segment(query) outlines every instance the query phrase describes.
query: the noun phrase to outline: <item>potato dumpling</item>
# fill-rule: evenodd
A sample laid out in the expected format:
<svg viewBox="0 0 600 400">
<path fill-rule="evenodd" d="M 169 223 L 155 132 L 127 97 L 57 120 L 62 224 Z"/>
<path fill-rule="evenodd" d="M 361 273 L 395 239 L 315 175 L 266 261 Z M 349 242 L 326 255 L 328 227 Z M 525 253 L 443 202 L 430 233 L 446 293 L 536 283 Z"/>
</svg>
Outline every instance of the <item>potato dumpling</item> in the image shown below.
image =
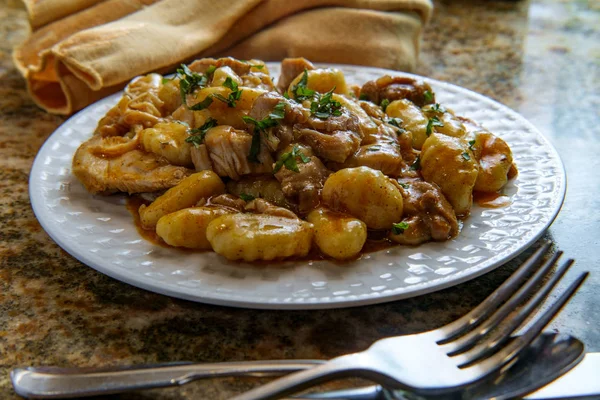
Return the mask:
<svg viewBox="0 0 600 400">
<path fill-rule="evenodd" d="M 313 237 L 313 224 L 301 220 L 268 215 L 254 214 L 229 214 L 217 218 L 208 225 L 206 235 L 214 251 L 230 260 L 240 260 L 249 261 L 278 259 L 295 256 L 306 256 L 310 249 Z"/>
<path fill-rule="evenodd" d="M 472 193 L 478 173 L 478 166 L 474 155 L 465 139 L 452 137 L 434 132 L 424 143 L 420 156 L 421 172 L 425 181 L 437 184 L 454 209 L 457 216 L 468 215 L 472 202 Z"/>
<path fill-rule="evenodd" d="M 367 227 L 365 223 L 349 215 L 330 211 L 326 209 L 321 208 L 312 211 L 306 219 L 313 224 L 315 230 L 314 237 L 314 241 L 320 250 L 325 254 L 333 258 L 342 260 L 357 256 L 360 252 L 367 238 Z"/>
<path fill-rule="evenodd" d="M 471 146 L 474 150 L 475 156 L 478 161 L 480 166 L 478 175 L 475 183 L 474 190 L 488 192 L 495 192 L 499 190 L 507 183 L 509 172 L 513 162 L 512 152 L 506 142 L 500 138 L 488 132 L 478 132 L 475 137 L 475 143 Z"/>
<path fill-rule="evenodd" d="M 217 174 L 209 170 L 195 173 L 182 180 L 179 184 L 171 188 L 148 206 L 142 205 L 139 210 L 140 217 L 142 225 L 145 229 L 153 229 L 156 225 L 159 219 L 163 216 L 182 209 L 194 206 L 201 199 L 225 193 L 225 186 Z"/>
<path fill-rule="evenodd" d="M 193 207 L 184 209 L 165 215 L 158 220 L 156 227 L 156 233 L 170 246 L 207 250 L 212 248 L 206 236 L 206 231 L 209 223 L 220 216 L 233 213 L 234 211 L 230 209 L 222 207 Z"/>
<path fill-rule="evenodd" d="M 240 87 L 241 92 L 240 99 L 235 102 L 235 107 L 231 107 L 226 103 L 213 97 L 213 100 L 209 107 L 202 110 L 194 111 L 194 127 L 199 127 L 210 118 L 216 119 L 220 125 L 230 125 L 237 129 L 246 129 L 246 124 L 241 117 L 246 116 L 256 98 L 267 91 L 259 88 Z M 188 99 L 188 104 L 191 106 L 197 103 L 205 100 L 207 96 L 219 95 L 227 99 L 232 90 L 222 86 L 214 86 L 200 89 L 195 95 L 195 99 Z"/>
<path fill-rule="evenodd" d="M 393 223 L 400 221 L 403 213 L 403 198 L 398 186 L 381 172 L 368 167 L 359 167 L 342 169 L 329 176 L 324 185 L 322 193 L 322 197 L 324 204 L 334 211 L 345 212 L 363 221 L 370 229 L 390 229 Z"/>
<path fill-rule="evenodd" d="M 140 133 L 140 142 L 144 150 L 161 156 L 168 160 L 171 164 L 182 166 L 192 166 L 192 161 L 190 152 L 192 145 L 185 141 L 189 136 L 187 127 L 183 124 L 171 122 L 165 123 L 158 123 L 151 128 L 145 129 Z"/>
<path fill-rule="evenodd" d="M 343 72 L 334 68 L 321 68 L 307 71 L 307 81 L 306 88 L 322 93 L 326 93 L 335 87 L 334 93 L 343 94 L 348 94 L 348 89 Z M 303 73 L 295 78 L 289 85 L 288 94 L 292 99 L 293 97 L 292 88 L 298 85 L 303 77 Z"/>
<path fill-rule="evenodd" d="M 418 106 L 406 99 L 392 101 L 386 108 L 386 113 L 389 117 L 396 118 L 400 118 L 402 121 L 402 128 L 408 131 L 412 134 L 412 146 L 416 149 L 420 150 L 427 137 L 427 129 L 428 119 Z"/>
<path fill-rule="evenodd" d="M 467 134 L 467 130 L 461 120 L 454 115 L 451 111 L 446 109 L 438 104 L 424 106 L 422 110 L 429 119 L 435 117 L 438 119 L 438 123 L 431 125 L 431 131 L 445 134 L 446 135 L 456 137 L 463 137 Z"/>
<path fill-rule="evenodd" d="M 158 94 L 159 99 L 163 102 L 162 112 L 163 116 L 167 116 L 174 112 L 182 103 L 180 91 L 179 86 L 180 78 L 175 78 L 171 79 L 164 79 L 159 89 Z"/>
<path fill-rule="evenodd" d="M 242 79 L 228 66 L 223 66 L 218 68 L 213 72 L 213 76 L 212 81 L 210 86 L 222 86 L 229 77 L 235 84 L 242 86 Z"/>
</svg>

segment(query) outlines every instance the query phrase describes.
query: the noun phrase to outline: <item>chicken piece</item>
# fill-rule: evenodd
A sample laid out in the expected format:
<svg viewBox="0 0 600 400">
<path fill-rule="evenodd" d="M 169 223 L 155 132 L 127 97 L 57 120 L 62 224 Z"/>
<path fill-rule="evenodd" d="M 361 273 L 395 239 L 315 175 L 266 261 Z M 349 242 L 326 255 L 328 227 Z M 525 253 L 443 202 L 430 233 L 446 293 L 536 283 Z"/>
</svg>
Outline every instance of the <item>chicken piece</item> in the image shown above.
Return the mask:
<svg viewBox="0 0 600 400">
<path fill-rule="evenodd" d="M 199 202 L 196 206 L 209 206 L 230 208 L 239 212 L 243 211 L 246 204 L 246 202 L 238 197 L 229 193 L 225 193 L 208 198 L 205 202 Z"/>
<path fill-rule="evenodd" d="M 407 77 L 393 77 L 386 75 L 374 81 L 370 81 L 364 84 L 361 89 L 359 98 L 362 100 L 368 100 L 379 105 L 385 99 L 391 101 L 395 100 L 406 99 L 416 104 L 417 106 L 422 107 L 427 104 L 435 103 L 435 98 L 431 87 L 426 82 Z"/>
<path fill-rule="evenodd" d="M 191 159 L 196 171 L 208 170 L 212 170 L 212 163 L 207 148 L 205 144 L 199 144 L 201 145 L 194 146 L 190 149 L 190 153 Z"/>
<path fill-rule="evenodd" d="M 298 219 L 298 216 L 293 212 L 287 209 L 282 207 L 278 207 L 271 203 L 263 199 L 258 198 L 248 202 L 245 206 L 244 210 L 258 214 L 263 214 L 282 217 L 287 218 Z"/>
<path fill-rule="evenodd" d="M 294 125 L 294 139 L 311 147 L 318 156 L 324 159 L 336 162 L 343 163 L 346 159 L 357 151 L 364 136 L 360 130 L 358 118 L 343 107 L 339 116 L 331 116 L 324 120 L 314 117 L 310 117 L 305 124 L 298 124 Z"/>
<path fill-rule="evenodd" d="M 274 175 L 280 181 L 282 190 L 286 197 L 294 203 L 298 204 L 298 211 L 302 216 L 317 207 L 320 201 L 320 195 L 325 181 L 330 173 L 318 157 L 315 156 L 310 148 L 305 146 L 296 145 L 299 152 L 310 159 L 306 163 L 296 162 L 299 172 L 295 172 L 283 167 Z M 290 145 L 285 151 L 291 152 L 292 150 Z"/>
<path fill-rule="evenodd" d="M 404 210 L 404 217 L 402 221 L 408 226 L 403 232 L 396 234 L 392 231 L 390 238 L 398 243 L 406 245 L 417 245 L 430 240 L 444 241 L 456 236 L 458 232 L 458 222 L 454 210 L 437 185 L 419 180 L 408 180 L 400 183 L 403 198 Z"/>
<path fill-rule="evenodd" d="M 207 148 L 212 163 L 213 169 L 219 176 L 227 176 L 235 180 L 240 179 L 240 176 L 250 174 L 270 173 L 272 170 L 273 158 L 265 147 L 262 145 L 260 151 L 257 157 L 259 162 L 255 163 L 249 161 L 248 156 L 249 155 L 252 141 L 252 135 L 245 131 L 234 129 L 232 126 L 220 125 L 207 131 L 204 142 Z"/>
<path fill-rule="evenodd" d="M 425 181 L 437 184 L 454 209 L 457 216 L 467 216 L 472 204 L 472 193 L 478 174 L 478 166 L 475 157 L 466 140 L 437 133 L 433 133 L 424 143 L 420 156 L 421 172 Z"/>
<path fill-rule="evenodd" d="M 243 177 L 238 181 L 229 181 L 227 184 L 227 191 L 237 196 L 251 196 L 255 198 L 262 198 L 280 207 L 291 209 L 292 205 L 287 200 L 282 190 L 280 182 L 271 175 L 266 175 L 262 176 Z"/>
<path fill-rule="evenodd" d="M 292 81 L 305 70 L 313 70 L 314 68 L 313 64 L 309 61 L 304 58 L 301 57 L 297 58 L 285 58 L 281 63 L 281 70 L 277 84 L 277 89 L 282 93 L 286 91 L 289 87 Z"/>
<path fill-rule="evenodd" d="M 81 145 L 75 153 L 72 165 L 73 173 L 86 188 L 90 192 L 94 194 L 108 194 L 118 192 L 137 193 L 158 191 L 167 189 L 177 185 L 180 181 L 193 172 L 185 167 L 173 166 L 166 160 L 151 153 L 147 153 L 140 150 L 132 150 L 110 158 L 105 157 L 91 149 L 102 147 L 103 139 L 100 135 L 96 135 Z"/>
</svg>

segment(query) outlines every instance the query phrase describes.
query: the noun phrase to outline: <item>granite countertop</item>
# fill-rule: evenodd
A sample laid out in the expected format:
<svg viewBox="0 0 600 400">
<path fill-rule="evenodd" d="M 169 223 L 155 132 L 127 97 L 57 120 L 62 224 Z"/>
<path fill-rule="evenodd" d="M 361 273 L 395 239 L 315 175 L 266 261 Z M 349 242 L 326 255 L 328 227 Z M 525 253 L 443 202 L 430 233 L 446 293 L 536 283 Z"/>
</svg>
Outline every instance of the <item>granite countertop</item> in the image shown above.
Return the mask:
<svg viewBox="0 0 600 400">
<path fill-rule="evenodd" d="M 27 30 L 26 13 L 17 0 L 0 0 L 0 123 L 0 399 L 16 399 L 7 374 L 15 366 L 40 365 L 80 366 L 175 361 L 220 361 L 297 358 L 326 358 L 365 349 L 370 343 L 385 336 L 418 332 L 438 327 L 459 317 L 493 291 L 514 269 L 529 251 L 509 264 L 472 281 L 436 293 L 392 303 L 339 310 L 305 311 L 266 311 L 237 309 L 192 303 L 140 290 L 101 274 L 70 257 L 45 234 L 31 210 L 28 194 L 28 176 L 34 157 L 46 138 L 65 120 L 37 109 L 26 93 L 23 81 L 11 62 L 11 48 L 25 37 Z M 493 98 L 520 112 L 547 136 L 561 154 L 569 177 L 565 204 L 546 236 L 578 262 L 568 276 L 571 280 L 579 271 L 592 270 L 592 275 L 563 313 L 549 327 L 582 338 L 589 351 L 600 351 L 600 269 L 598 265 L 600 229 L 600 157 L 600 28 L 600 8 L 591 1 L 565 1 L 547 0 L 513 1 L 437 0 L 433 19 L 425 34 L 418 73 L 464 86 Z M 222 379 L 195 383 L 182 387 L 121 396 L 120 399 L 223 399 L 256 383 L 251 379 Z"/>
</svg>

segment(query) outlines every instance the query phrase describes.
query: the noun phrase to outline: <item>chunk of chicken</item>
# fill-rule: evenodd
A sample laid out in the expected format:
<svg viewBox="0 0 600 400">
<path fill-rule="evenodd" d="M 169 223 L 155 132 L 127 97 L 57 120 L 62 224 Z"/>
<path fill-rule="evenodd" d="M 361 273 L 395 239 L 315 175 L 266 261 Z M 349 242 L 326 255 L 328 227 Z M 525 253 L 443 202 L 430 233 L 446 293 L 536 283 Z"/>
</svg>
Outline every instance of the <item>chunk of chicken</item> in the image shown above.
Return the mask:
<svg viewBox="0 0 600 400">
<path fill-rule="evenodd" d="M 281 70 L 277 84 L 277 89 L 282 93 L 286 91 L 289 87 L 291 82 L 305 70 L 313 70 L 314 68 L 313 64 L 309 61 L 304 58 L 301 57 L 297 58 L 285 58 L 281 63 Z"/>
<path fill-rule="evenodd" d="M 79 147 L 75 153 L 72 164 L 74 174 L 86 188 L 90 192 L 94 194 L 108 194 L 118 192 L 137 193 L 158 191 L 167 189 L 177 185 L 180 181 L 193 172 L 185 167 L 171 165 L 167 160 L 151 153 L 147 153 L 140 150 L 132 150 L 113 157 L 106 157 L 97 151 L 102 148 L 104 140 L 100 135 L 95 135 Z"/>
<path fill-rule="evenodd" d="M 418 106 L 422 107 L 427 104 L 431 104 L 435 102 L 435 98 L 430 85 L 422 81 L 407 77 L 393 77 L 386 75 L 374 81 L 369 81 L 362 86 L 360 93 L 360 98 L 367 100 L 379 105 L 385 99 L 390 101 L 404 99 L 410 100 Z M 427 91 L 430 95 L 426 95 Z"/>
<path fill-rule="evenodd" d="M 280 207 L 293 208 L 287 200 L 282 190 L 280 182 L 271 175 L 243 177 L 238 181 L 229 181 L 227 184 L 227 191 L 237 196 L 245 195 L 254 197 L 255 198 L 262 198 Z"/>
<path fill-rule="evenodd" d="M 258 163 L 251 162 L 248 158 L 250 151 L 252 140 L 252 135 L 245 131 L 234 129 L 232 126 L 220 125 L 207 131 L 204 142 L 207 148 L 212 163 L 213 169 L 219 176 L 227 176 L 235 180 L 239 179 L 243 175 L 251 174 L 270 173 L 272 169 L 273 160 L 270 154 L 266 148 L 262 145 L 258 157 Z"/>
<path fill-rule="evenodd" d="M 454 209 L 457 216 L 467 216 L 472 204 L 472 193 L 478 174 L 478 166 L 474 155 L 470 149 L 466 140 L 437 133 L 434 133 L 424 142 L 420 157 L 421 171 L 424 180 L 437 184 Z"/>
<path fill-rule="evenodd" d="M 298 216 L 293 212 L 285 208 L 276 206 L 273 204 L 261 198 L 257 198 L 249 202 L 245 206 L 245 211 L 247 211 L 258 214 L 263 214 L 281 217 L 287 218 L 298 219 Z"/>
<path fill-rule="evenodd" d="M 325 181 L 329 175 L 329 172 L 318 157 L 315 157 L 311 149 L 305 146 L 297 146 L 300 152 L 311 159 L 306 163 L 298 162 L 297 165 L 299 172 L 295 172 L 283 167 L 274 175 L 281 183 L 282 190 L 288 199 L 297 204 L 299 213 L 304 215 L 317 207 L 320 201 L 320 195 Z M 292 150 L 290 145 L 286 150 L 288 152 Z"/>
<path fill-rule="evenodd" d="M 399 243 L 407 245 L 417 245 L 430 240 L 443 241 L 450 239 L 458 234 L 458 223 L 455 212 L 436 184 L 415 180 L 401 181 L 401 189 L 404 203 L 404 217 L 402 221 L 409 226 L 403 232 L 396 234 L 392 231 L 390 238 Z"/>
</svg>

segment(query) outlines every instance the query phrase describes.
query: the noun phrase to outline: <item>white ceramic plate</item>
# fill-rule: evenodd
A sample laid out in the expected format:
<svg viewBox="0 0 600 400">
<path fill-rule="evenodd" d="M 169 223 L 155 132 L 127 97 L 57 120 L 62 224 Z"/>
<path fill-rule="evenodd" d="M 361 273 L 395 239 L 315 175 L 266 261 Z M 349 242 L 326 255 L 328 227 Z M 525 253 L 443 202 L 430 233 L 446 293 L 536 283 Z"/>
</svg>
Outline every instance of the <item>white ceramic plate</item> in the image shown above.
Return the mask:
<svg viewBox="0 0 600 400">
<path fill-rule="evenodd" d="M 474 207 L 458 238 L 442 243 L 430 243 L 417 247 L 396 247 L 364 255 L 356 261 L 339 265 L 325 261 L 280 263 L 269 267 L 229 262 L 214 253 L 193 253 L 157 246 L 141 238 L 125 205 L 125 196 L 91 196 L 71 173 L 72 156 L 79 145 L 90 137 L 98 121 L 121 97 L 119 92 L 88 107 L 68 120 L 51 135 L 37 155 L 30 176 L 30 196 L 34 211 L 43 227 L 60 246 L 80 261 L 109 276 L 147 290 L 199 302 L 250 308 L 281 309 L 308 309 L 346 307 L 385 302 L 416 296 L 458 284 L 487 272 L 516 256 L 542 235 L 555 217 L 563 202 L 566 184 L 564 168 L 554 148 L 528 121 L 510 109 L 486 97 L 450 84 L 424 78 L 433 88 L 440 103 L 453 109 L 459 115 L 473 119 L 507 141 L 512 149 L 519 173 L 503 191 L 513 199 L 510 206 L 497 209 Z M 399 75 L 401 73 L 381 69 L 352 66 L 336 66 L 344 71 L 349 83 L 361 84 L 385 74 Z M 279 73 L 279 64 L 269 64 L 274 77 Z"/>
</svg>

